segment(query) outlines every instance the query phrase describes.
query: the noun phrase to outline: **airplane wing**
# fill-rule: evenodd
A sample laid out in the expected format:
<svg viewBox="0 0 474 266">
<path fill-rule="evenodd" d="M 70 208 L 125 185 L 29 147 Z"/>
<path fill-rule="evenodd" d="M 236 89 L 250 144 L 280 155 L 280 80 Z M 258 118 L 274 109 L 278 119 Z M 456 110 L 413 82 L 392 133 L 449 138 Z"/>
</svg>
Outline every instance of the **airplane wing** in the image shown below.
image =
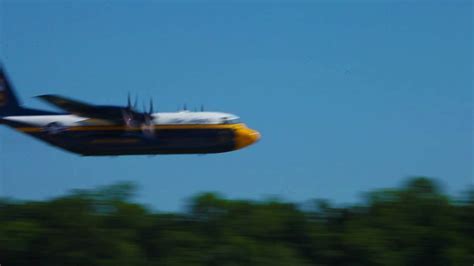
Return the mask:
<svg viewBox="0 0 474 266">
<path fill-rule="evenodd" d="M 69 113 L 83 117 L 87 117 L 92 118 L 108 120 L 114 122 L 123 121 L 123 107 L 109 106 L 102 106 L 94 105 L 56 95 L 39 95 L 38 98 Z"/>
<path fill-rule="evenodd" d="M 61 109 L 73 114 L 82 115 L 89 113 L 88 110 L 95 109 L 95 105 L 86 104 L 86 103 L 70 99 L 61 96 L 55 95 L 41 95 L 37 97 Z"/>
</svg>

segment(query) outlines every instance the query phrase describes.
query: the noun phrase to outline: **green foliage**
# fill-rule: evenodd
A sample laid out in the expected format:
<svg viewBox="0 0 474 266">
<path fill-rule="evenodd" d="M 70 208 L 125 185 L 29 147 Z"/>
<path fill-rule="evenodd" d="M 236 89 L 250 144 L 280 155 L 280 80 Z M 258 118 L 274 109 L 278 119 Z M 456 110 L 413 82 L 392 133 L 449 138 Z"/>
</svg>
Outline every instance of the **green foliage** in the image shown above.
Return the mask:
<svg viewBox="0 0 474 266">
<path fill-rule="evenodd" d="M 136 189 L 133 184 L 123 183 L 94 190 L 75 191 L 67 196 L 43 202 L 17 202 L 5 200 L 0 200 L 0 263 L 6 265 L 221 265 L 464 265 L 470 265 L 474 260 L 474 190 L 470 187 L 461 199 L 454 200 L 446 197 L 433 180 L 426 178 L 411 178 L 399 189 L 381 190 L 368 193 L 360 205 L 336 208 L 326 201 L 316 201 L 305 207 L 276 200 L 257 202 L 241 200 L 228 200 L 217 194 L 207 193 L 192 198 L 187 212 L 174 214 L 154 213 L 143 206 L 130 201 Z"/>
</svg>

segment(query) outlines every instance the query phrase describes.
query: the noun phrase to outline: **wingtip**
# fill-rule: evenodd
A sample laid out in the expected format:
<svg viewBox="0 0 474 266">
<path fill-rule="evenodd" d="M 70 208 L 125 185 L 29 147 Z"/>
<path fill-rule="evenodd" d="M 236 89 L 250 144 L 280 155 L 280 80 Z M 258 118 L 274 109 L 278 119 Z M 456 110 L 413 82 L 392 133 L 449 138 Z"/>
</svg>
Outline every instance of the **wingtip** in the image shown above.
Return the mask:
<svg viewBox="0 0 474 266">
<path fill-rule="evenodd" d="M 55 98 L 55 95 L 49 94 L 41 94 L 43 95 L 38 95 L 33 97 L 47 102 L 51 102 L 49 101 Z"/>
<path fill-rule="evenodd" d="M 52 94 L 44 94 L 35 96 L 37 98 L 43 98 L 43 99 L 47 98 L 56 97 L 56 95 Z"/>
<path fill-rule="evenodd" d="M 34 98 L 44 99 L 45 98 L 48 96 L 47 94 L 44 94 L 40 95 L 34 96 Z"/>
</svg>

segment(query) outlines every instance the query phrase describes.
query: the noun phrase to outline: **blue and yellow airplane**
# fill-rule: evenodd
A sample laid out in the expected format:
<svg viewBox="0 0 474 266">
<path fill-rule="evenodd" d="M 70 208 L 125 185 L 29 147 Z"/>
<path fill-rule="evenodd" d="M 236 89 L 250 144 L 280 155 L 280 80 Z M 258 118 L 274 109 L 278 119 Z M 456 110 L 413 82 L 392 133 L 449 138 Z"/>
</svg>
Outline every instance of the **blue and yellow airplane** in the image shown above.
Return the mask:
<svg viewBox="0 0 474 266">
<path fill-rule="evenodd" d="M 143 112 L 136 111 L 136 103 L 132 105 L 129 95 L 127 107 L 93 105 L 55 95 L 43 95 L 37 97 L 65 111 L 65 113 L 52 112 L 26 108 L 21 105 L 5 72 L 0 66 L 0 122 L 14 129 L 71 152 L 86 156 L 107 156 L 153 154 L 202 154 L 227 152 L 240 149 L 257 142 L 260 138 L 259 132 L 251 129 L 239 121 L 238 117 L 231 114 L 215 112 L 192 112 L 185 110 L 177 112 L 161 113 L 153 113 L 153 105 L 151 101 L 149 111 Z"/>
</svg>

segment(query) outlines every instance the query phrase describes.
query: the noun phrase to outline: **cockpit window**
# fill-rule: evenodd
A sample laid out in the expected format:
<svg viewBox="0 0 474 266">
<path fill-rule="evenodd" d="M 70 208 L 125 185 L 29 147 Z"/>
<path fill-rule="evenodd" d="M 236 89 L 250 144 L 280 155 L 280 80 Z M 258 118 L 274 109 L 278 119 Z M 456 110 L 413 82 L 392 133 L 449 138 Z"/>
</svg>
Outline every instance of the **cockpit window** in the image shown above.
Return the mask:
<svg viewBox="0 0 474 266">
<path fill-rule="evenodd" d="M 236 124 L 240 123 L 240 119 L 238 118 L 228 117 L 224 117 L 223 120 L 223 124 Z"/>
</svg>

